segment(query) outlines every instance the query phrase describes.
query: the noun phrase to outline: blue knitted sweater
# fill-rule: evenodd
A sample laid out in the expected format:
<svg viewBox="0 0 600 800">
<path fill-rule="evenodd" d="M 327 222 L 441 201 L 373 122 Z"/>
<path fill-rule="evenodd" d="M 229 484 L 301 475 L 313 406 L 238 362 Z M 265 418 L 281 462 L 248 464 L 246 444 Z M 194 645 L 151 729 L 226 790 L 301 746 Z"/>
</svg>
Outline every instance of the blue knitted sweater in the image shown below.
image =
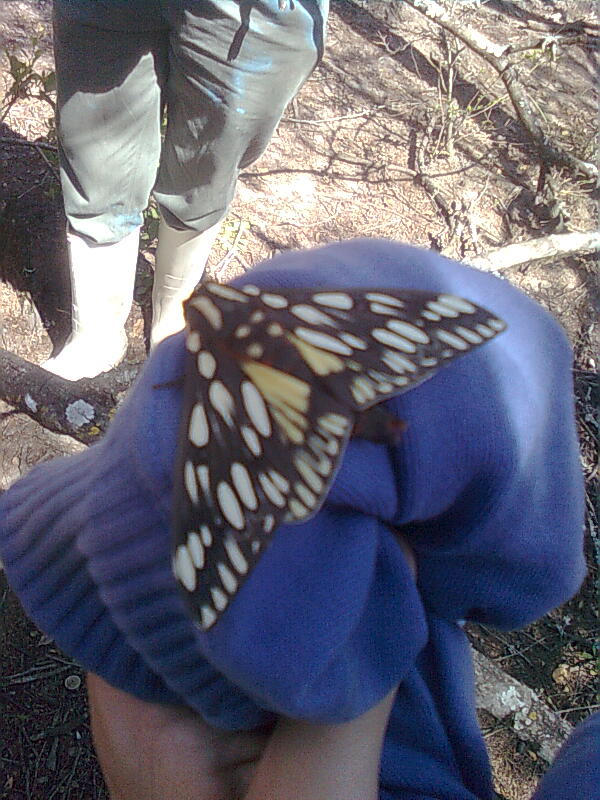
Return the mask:
<svg viewBox="0 0 600 800">
<path fill-rule="evenodd" d="M 102 441 L 81 454 L 39 465 L 0 498 L 0 551 L 11 584 L 32 619 L 83 665 L 116 686 L 147 700 L 187 704 L 216 726 L 245 729 L 270 721 L 275 713 L 327 723 L 357 717 L 400 683 L 384 746 L 381 770 L 381 799 L 446 798 L 470 800 L 492 797 L 488 758 L 475 718 L 471 654 L 459 621 L 473 620 L 504 629 L 525 625 L 575 594 L 585 572 L 582 550 L 583 491 L 574 421 L 569 346 L 559 326 L 542 308 L 506 282 L 428 252 L 390 242 L 358 240 L 313 251 L 283 254 L 251 271 L 251 281 L 260 286 L 353 286 L 424 289 L 460 295 L 484 306 L 507 322 L 509 330 L 387 405 L 408 427 L 395 448 L 352 439 L 324 507 L 312 521 L 278 528 L 271 545 L 219 624 L 203 634 L 188 616 L 171 572 L 169 526 L 173 463 L 181 405 L 180 389 L 155 387 L 182 376 L 183 335 L 173 336 L 156 349 Z M 399 528 L 417 553 L 418 583 L 414 582 L 391 527 Z"/>
</svg>

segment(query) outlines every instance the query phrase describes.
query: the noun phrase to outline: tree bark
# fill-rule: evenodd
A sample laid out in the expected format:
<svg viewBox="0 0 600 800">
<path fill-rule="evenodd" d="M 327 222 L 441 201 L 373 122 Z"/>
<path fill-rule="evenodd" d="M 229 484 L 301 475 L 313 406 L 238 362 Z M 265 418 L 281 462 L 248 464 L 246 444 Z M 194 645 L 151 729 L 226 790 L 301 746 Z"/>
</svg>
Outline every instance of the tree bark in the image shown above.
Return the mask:
<svg viewBox="0 0 600 800">
<path fill-rule="evenodd" d="M 486 711 L 500 721 L 512 715 L 512 727 L 520 739 L 531 744 L 539 756 L 549 763 L 553 760 L 562 745 L 573 731 L 572 725 L 563 720 L 544 703 L 540 699 L 535 692 L 506 673 L 489 659 L 474 649 L 472 650 L 476 679 L 476 704 L 478 709 Z"/>
<path fill-rule="evenodd" d="M 132 382 L 139 368 L 123 367 L 92 380 L 86 379 L 75 382 L 65 380 L 5 350 L 0 349 L 0 397 L 16 410 L 27 414 L 48 430 L 69 435 L 85 444 L 92 444 L 106 430 L 114 414 L 115 408 Z"/>
</svg>

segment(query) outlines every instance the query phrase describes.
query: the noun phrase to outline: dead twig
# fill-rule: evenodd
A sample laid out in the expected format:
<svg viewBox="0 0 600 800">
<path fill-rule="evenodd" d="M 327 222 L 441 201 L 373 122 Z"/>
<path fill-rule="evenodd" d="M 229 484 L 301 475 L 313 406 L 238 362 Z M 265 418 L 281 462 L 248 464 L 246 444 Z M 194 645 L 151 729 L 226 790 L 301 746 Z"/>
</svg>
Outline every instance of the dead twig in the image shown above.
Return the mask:
<svg viewBox="0 0 600 800">
<path fill-rule="evenodd" d="M 48 143 L 42 142 L 31 142 L 27 140 L 22 140 L 9 137 L 0 137 L 0 143 L 21 146 L 37 148 L 42 148 L 48 150 L 54 151 L 54 152 L 58 151 L 58 147 L 54 145 Z"/>
<path fill-rule="evenodd" d="M 446 9 L 433 0 L 406 0 L 407 4 L 436 24 L 440 26 L 460 40 L 489 64 L 499 75 L 506 89 L 517 117 L 535 145 L 541 159 L 549 163 L 568 168 L 575 173 L 597 182 L 599 175 L 597 166 L 578 158 L 562 148 L 547 135 L 534 108 L 533 103 L 519 80 L 515 64 L 507 57 L 510 52 L 510 46 L 497 44 L 472 26 L 467 27 L 459 24 Z"/>
<path fill-rule="evenodd" d="M 317 119 L 306 119 L 295 117 L 286 116 L 282 117 L 281 121 L 297 124 L 314 125 L 318 125 L 358 118 L 368 118 L 374 115 L 379 110 L 385 108 L 385 104 L 378 104 L 371 108 L 350 114 L 340 116 Z"/>
</svg>

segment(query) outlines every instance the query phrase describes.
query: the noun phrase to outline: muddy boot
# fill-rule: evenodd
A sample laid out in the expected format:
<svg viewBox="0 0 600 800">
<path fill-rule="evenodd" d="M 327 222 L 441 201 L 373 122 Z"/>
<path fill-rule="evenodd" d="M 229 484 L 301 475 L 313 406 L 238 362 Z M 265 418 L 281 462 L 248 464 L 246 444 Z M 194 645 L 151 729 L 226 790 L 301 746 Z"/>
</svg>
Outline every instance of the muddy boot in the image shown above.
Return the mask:
<svg viewBox="0 0 600 800">
<path fill-rule="evenodd" d="M 220 227 L 220 222 L 200 234 L 195 231 L 174 229 L 161 219 L 159 229 L 152 299 L 153 316 L 150 337 L 151 348 L 170 335 L 183 329 L 184 323 L 182 304 L 190 295 L 202 276 L 211 249 Z"/>
<path fill-rule="evenodd" d="M 72 232 L 67 232 L 72 298 L 72 331 L 61 351 L 41 365 L 47 370 L 72 381 L 85 377 L 93 377 L 114 367 L 123 359 L 127 348 L 127 339 L 124 328 L 132 302 L 139 243 L 139 227 L 118 243 L 98 245 Z"/>
</svg>

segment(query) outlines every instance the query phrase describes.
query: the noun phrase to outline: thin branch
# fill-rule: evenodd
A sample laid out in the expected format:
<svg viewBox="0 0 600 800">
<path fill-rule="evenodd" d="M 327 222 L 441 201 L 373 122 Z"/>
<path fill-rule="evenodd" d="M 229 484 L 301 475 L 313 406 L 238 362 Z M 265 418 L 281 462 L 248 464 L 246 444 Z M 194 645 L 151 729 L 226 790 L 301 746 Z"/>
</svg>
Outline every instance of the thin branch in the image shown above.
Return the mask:
<svg viewBox="0 0 600 800">
<path fill-rule="evenodd" d="M 350 114 L 340 116 L 323 118 L 321 119 L 307 119 L 285 116 L 280 121 L 298 124 L 313 125 L 319 125 L 351 119 L 362 118 L 366 118 L 371 116 L 377 111 L 386 107 L 385 104 L 378 104 L 372 108 Z"/>
<path fill-rule="evenodd" d="M 597 182 L 599 176 L 598 167 L 592 163 L 584 161 L 564 150 L 547 136 L 530 99 L 519 80 L 515 64 L 508 59 L 507 55 L 510 51 L 510 45 L 502 46 L 491 40 L 475 28 L 462 26 L 440 5 L 433 0 L 404 0 L 408 5 L 455 36 L 481 57 L 498 73 L 506 88 L 517 116 L 534 143 L 541 158 L 550 163 L 567 168 Z"/>
<path fill-rule="evenodd" d="M 0 143 L 21 146 L 47 149 L 55 152 L 58 151 L 58 147 L 54 145 L 48 143 L 42 142 L 31 142 L 27 140 L 17 139 L 9 137 L 0 137 Z"/>
<path fill-rule="evenodd" d="M 41 157 L 44 161 L 48 168 L 51 173 L 58 182 L 60 182 L 60 177 L 59 173 L 40 147 L 36 144 L 36 150 Z"/>
</svg>

